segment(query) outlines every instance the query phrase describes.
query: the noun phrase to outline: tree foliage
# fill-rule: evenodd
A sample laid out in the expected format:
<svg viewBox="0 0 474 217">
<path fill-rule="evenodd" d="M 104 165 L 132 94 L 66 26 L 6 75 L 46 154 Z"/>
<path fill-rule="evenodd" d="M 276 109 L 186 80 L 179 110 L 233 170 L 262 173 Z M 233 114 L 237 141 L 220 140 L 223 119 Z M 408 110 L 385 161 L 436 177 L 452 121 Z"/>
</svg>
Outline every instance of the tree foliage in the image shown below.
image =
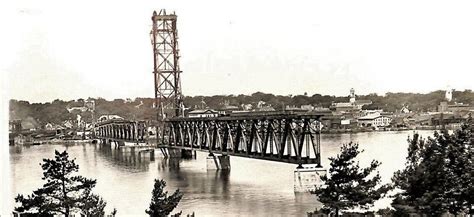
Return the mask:
<svg viewBox="0 0 474 217">
<path fill-rule="evenodd" d="M 105 214 L 104 210 L 107 203 L 98 195 L 92 193 L 88 190 L 87 189 L 82 200 L 78 203 L 78 207 L 81 211 L 81 214 L 87 216 L 104 216 Z"/>
<path fill-rule="evenodd" d="M 96 216 L 103 216 L 106 203 L 99 196 L 91 193 L 92 188 L 96 186 L 96 180 L 90 179 L 80 176 L 73 176 L 73 173 L 78 172 L 79 167 L 74 160 L 70 160 L 67 151 L 61 152 L 55 151 L 55 159 L 43 159 L 41 166 L 43 170 L 43 178 L 46 182 L 43 187 L 36 190 L 30 195 L 24 196 L 20 194 L 14 200 L 21 205 L 14 209 L 19 212 L 33 213 L 41 216 L 46 215 L 61 214 L 68 215 L 72 212 L 80 212 L 84 214 L 90 214 Z"/>
<path fill-rule="evenodd" d="M 439 216 L 446 212 L 457 214 L 470 209 L 474 203 L 474 178 L 472 132 L 471 123 L 466 123 L 460 129 L 451 134 L 446 131 L 440 133 L 435 132 L 433 138 L 423 139 L 417 134 L 413 135 L 413 139 L 409 139 L 408 155 L 406 159 L 406 167 L 402 170 L 396 172 L 392 179 L 395 187 L 402 190 L 400 193 L 396 194 L 392 204 L 399 212 L 408 212 L 412 210 L 421 213 L 429 213 L 435 216 Z"/>
<path fill-rule="evenodd" d="M 360 168 L 359 163 L 355 161 L 356 157 L 362 152 L 358 149 L 358 144 L 351 143 L 345 144 L 341 147 L 341 153 L 334 157 L 329 158 L 330 161 L 329 176 L 322 176 L 321 179 L 324 183 L 324 186 L 314 192 L 319 197 L 319 201 L 324 204 L 324 209 L 335 211 L 337 217 L 340 210 L 350 209 L 355 207 L 366 208 L 370 207 L 374 202 L 382 197 L 388 190 L 388 186 L 379 186 L 381 178 L 379 174 L 371 175 L 377 168 L 381 164 L 377 161 L 373 160 L 368 168 Z"/>
<path fill-rule="evenodd" d="M 316 106 L 328 107 L 334 102 L 348 102 L 348 96 L 337 96 L 316 94 L 310 95 L 276 95 L 269 93 L 256 92 L 250 95 L 226 95 L 204 96 L 184 96 L 184 103 L 187 108 L 193 109 L 202 107 L 202 101 L 208 108 L 219 109 L 224 107 L 227 101 L 230 105 L 239 106 L 243 104 L 252 104 L 255 108 L 259 101 L 263 101 L 277 110 L 282 110 L 287 106 L 299 106 L 309 104 Z M 69 113 L 66 108 L 79 107 L 84 105 L 84 99 L 81 99 L 68 101 L 56 100 L 52 102 L 40 103 L 30 103 L 26 101 L 10 100 L 10 119 L 23 119 L 32 118 L 38 122 L 43 126 L 49 122 L 60 124 L 66 120 L 75 120 L 77 111 Z M 387 93 L 383 96 L 375 94 L 358 95 L 357 99 L 373 101 L 371 105 L 366 105 L 363 109 L 382 109 L 386 111 L 393 112 L 400 110 L 403 106 L 407 106 L 412 111 L 418 112 L 427 111 L 435 111 L 440 102 L 444 100 L 444 91 L 438 90 L 427 94 L 407 93 Z M 132 101 L 126 101 L 122 99 L 108 100 L 101 98 L 90 98 L 87 100 L 95 100 L 96 104 L 96 117 L 106 114 L 115 114 L 123 117 L 127 119 L 152 120 L 156 119 L 156 110 L 153 106 L 154 98 L 137 98 Z M 470 90 L 452 92 L 455 102 L 469 104 L 474 104 L 474 93 Z M 80 113 L 83 119 L 87 120 L 91 118 L 90 112 Z"/>
<path fill-rule="evenodd" d="M 168 215 L 175 209 L 179 202 L 182 198 L 183 194 L 179 190 L 179 189 L 175 191 L 172 195 L 168 196 L 168 192 L 163 190 L 166 186 L 166 181 L 162 180 L 155 179 L 154 188 L 152 192 L 152 198 L 149 207 L 145 212 L 150 216 L 155 217 L 164 217 Z"/>
</svg>

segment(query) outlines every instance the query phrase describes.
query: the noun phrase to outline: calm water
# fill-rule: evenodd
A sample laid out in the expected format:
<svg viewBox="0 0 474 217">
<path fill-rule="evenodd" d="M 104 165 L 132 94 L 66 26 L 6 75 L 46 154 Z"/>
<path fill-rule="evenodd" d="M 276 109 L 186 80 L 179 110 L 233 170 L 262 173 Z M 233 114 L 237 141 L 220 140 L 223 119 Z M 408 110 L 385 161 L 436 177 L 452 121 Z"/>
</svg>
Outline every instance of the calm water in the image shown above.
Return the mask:
<svg viewBox="0 0 474 217">
<path fill-rule="evenodd" d="M 26 147 L 10 147 L 10 155 L 12 194 L 10 198 L 19 193 L 28 194 L 42 185 L 42 171 L 39 165 L 43 158 L 53 158 L 55 149 L 60 151 L 67 150 L 71 157 L 75 158 L 80 167 L 79 173 L 87 177 L 97 179 L 97 185 L 94 191 L 102 196 L 107 202 L 107 213 L 116 207 L 120 216 L 124 215 L 143 216 L 150 201 L 154 178 L 163 178 L 168 182 L 167 190 L 171 192 L 178 188 L 185 194 L 177 210 L 182 210 L 184 215 L 193 212 L 200 216 L 305 216 L 306 212 L 313 210 L 318 204 L 313 195 L 303 194 L 294 195 L 293 188 L 293 172 L 296 165 L 242 158 L 231 156 L 231 163 L 232 168 L 230 172 L 206 171 L 206 153 L 199 153 L 196 160 L 187 160 L 177 159 L 165 160 L 158 153 L 153 162 L 146 156 L 139 156 L 132 152 L 112 149 L 92 144 L 67 145 L 63 144 Z M 328 135 L 322 135 L 322 148 L 323 167 L 328 165 L 327 157 L 334 156 L 338 153 L 341 144 L 351 141 L 358 142 L 365 151 L 359 157 L 362 166 L 367 165 L 373 159 L 381 160 L 380 172 L 384 182 L 389 182 L 393 172 L 403 167 L 405 159 L 408 136 L 412 136 L 413 132 L 381 132 L 350 134 Z M 377 202 L 376 207 L 383 207 L 389 204 L 389 200 Z M 431 131 L 419 131 L 424 136 L 432 135 Z"/>
</svg>

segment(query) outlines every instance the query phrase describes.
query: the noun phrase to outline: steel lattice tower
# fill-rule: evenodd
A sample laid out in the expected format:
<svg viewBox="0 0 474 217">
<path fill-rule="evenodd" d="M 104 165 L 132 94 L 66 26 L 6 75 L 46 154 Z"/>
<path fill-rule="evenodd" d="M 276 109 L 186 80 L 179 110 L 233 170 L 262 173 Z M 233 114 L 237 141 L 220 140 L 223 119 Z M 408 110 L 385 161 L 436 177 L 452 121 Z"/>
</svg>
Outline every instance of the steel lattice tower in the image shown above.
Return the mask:
<svg viewBox="0 0 474 217">
<path fill-rule="evenodd" d="M 177 29 L 177 16 L 174 14 L 166 14 L 166 12 L 163 8 L 158 14 L 154 10 L 152 18 L 153 26 L 150 34 L 153 48 L 154 58 L 154 68 L 153 72 L 154 76 L 155 94 L 155 104 L 158 109 L 158 121 L 162 121 L 164 118 L 182 115 L 183 99 L 182 95 L 180 75 L 182 71 L 180 70 L 179 63 L 179 55 Z"/>
</svg>

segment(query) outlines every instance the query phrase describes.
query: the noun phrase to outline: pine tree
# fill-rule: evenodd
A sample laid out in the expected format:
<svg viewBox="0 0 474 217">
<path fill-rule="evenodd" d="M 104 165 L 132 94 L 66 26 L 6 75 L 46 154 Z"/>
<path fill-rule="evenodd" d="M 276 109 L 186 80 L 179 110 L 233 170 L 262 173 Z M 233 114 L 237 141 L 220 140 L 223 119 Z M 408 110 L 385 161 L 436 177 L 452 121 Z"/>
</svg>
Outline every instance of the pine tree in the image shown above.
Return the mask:
<svg viewBox="0 0 474 217">
<path fill-rule="evenodd" d="M 171 196 L 168 196 L 168 192 L 163 190 L 166 186 L 166 181 L 162 180 L 155 179 L 154 188 L 152 192 L 152 198 L 149 207 L 145 212 L 150 216 L 155 217 L 164 217 L 168 215 L 175 209 L 179 202 L 182 198 L 183 194 L 179 190 L 179 189 L 174 192 Z"/>
<path fill-rule="evenodd" d="M 474 183 L 473 152 L 471 124 L 463 124 L 460 129 L 451 134 L 446 131 L 440 133 L 435 132 L 433 138 L 421 139 L 417 133 L 409 142 L 408 155 L 405 169 L 396 172 L 392 179 L 394 186 L 402 191 L 394 196 L 392 206 L 400 212 L 406 212 L 413 210 L 416 212 L 439 216 L 448 211 L 453 214 L 457 214 L 470 209 L 473 203 L 473 187 Z"/>
<path fill-rule="evenodd" d="M 92 194 L 90 191 L 86 190 L 86 191 L 83 198 L 79 204 L 78 207 L 81 211 L 81 215 L 82 214 L 86 216 L 104 216 L 105 214 L 104 210 L 106 205 L 106 202 L 99 196 L 95 194 Z"/>
<path fill-rule="evenodd" d="M 106 203 L 99 196 L 90 194 L 91 190 L 96 184 L 96 180 L 88 179 L 81 176 L 73 176 L 72 174 L 78 171 L 79 167 L 74 160 L 69 160 L 69 156 L 66 151 L 62 152 L 55 151 L 55 159 L 43 159 L 41 166 L 43 170 L 43 178 L 46 182 L 43 187 L 36 190 L 30 195 L 26 196 L 19 194 L 14 200 L 22 205 L 15 208 L 16 211 L 29 213 L 41 216 L 49 216 L 55 214 L 63 214 L 67 216 L 74 211 L 80 211 L 81 207 L 86 203 L 90 210 L 95 209 L 95 213 L 102 213 Z M 92 204 L 89 200 L 93 199 L 99 202 Z"/>
<path fill-rule="evenodd" d="M 345 144 L 341 147 L 341 153 L 335 157 L 328 158 L 330 161 L 329 176 L 322 176 L 321 179 L 324 183 L 324 186 L 314 192 L 319 197 L 319 201 L 324 204 L 324 209 L 334 211 L 337 217 L 339 215 L 339 211 L 356 207 L 367 208 L 372 205 L 377 200 L 381 198 L 388 190 L 388 186 L 379 186 L 381 178 L 379 174 L 371 176 L 372 173 L 375 172 L 380 163 L 377 161 L 373 160 L 369 167 L 361 169 L 355 159 L 361 152 L 358 148 L 358 144 L 351 143 Z"/>
</svg>

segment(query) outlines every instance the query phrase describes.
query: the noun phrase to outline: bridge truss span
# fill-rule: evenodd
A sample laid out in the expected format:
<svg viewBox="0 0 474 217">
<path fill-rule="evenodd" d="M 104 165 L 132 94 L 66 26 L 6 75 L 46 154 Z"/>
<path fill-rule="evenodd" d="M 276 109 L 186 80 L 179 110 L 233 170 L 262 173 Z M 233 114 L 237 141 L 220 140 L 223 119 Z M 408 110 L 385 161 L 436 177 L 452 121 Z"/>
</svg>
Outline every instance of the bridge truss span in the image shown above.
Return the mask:
<svg viewBox="0 0 474 217">
<path fill-rule="evenodd" d="M 109 120 L 103 122 L 97 123 L 95 127 L 95 132 L 96 138 L 116 141 L 133 142 L 145 142 L 147 136 L 146 127 L 146 123 L 143 121 L 114 120 Z"/>
<path fill-rule="evenodd" d="M 158 143 L 160 148 L 169 148 L 192 149 L 206 151 L 214 153 L 290 163 L 303 164 L 315 164 L 320 165 L 320 117 L 323 115 L 273 115 L 269 116 L 260 116 L 250 117 L 228 116 L 209 118 L 172 118 L 165 120 L 162 141 Z"/>
</svg>

